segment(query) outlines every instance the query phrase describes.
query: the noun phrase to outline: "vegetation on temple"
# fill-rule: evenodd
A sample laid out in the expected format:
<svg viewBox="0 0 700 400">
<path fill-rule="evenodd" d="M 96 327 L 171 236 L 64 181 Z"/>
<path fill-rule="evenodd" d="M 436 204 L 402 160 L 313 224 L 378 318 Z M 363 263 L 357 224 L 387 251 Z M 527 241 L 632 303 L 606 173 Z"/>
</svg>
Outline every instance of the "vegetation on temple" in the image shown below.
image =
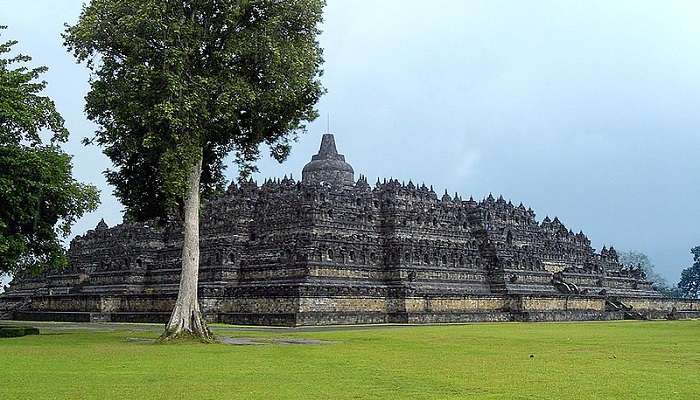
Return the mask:
<svg viewBox="0 0 700 400">
<path fill-rule="evenodd" d="M 700 298 L 700 246 L 696 246 L 690 250 L 693 255 L 693 265 L 690 267 L 683 270 L 681 274 L 681 278 L 678 286 L 683 296 L 693 298 Z"/>
<path fill-rule="evenodd" d="M 94 0 L 83 9 L 77 25 L 66 27 L 65 43 L 79 61 L 86 62 L 92 73 L 86 108 L 89 118 L 101 127 L 89 142 L 101 145 L 115 167 L 106 175 L 125 208 L 128 217 L 140 220 L 155 218 L 166 219 L 175 211 L 182 224 L 184 233 L 180 294 L 163 338 L 168 339 L 184 334 L 207 339 L 211 336 L 201 316 L 197 299 L 199 256 L 199 218 L 200 198 L 222 190 L 225 157 L 233 153 L 243 175 L 254 170 L 261 143 L 268 145 L 274 158 L 284 161 L 290 149 L 290 141 L 304 129 L 304 124 L 317 116 L 314 106 L 324 91 L 320 82 L 322 57 L 317 38 L 324 0 L 226 0 L 190 1 L 154 0 Z"/>
<path fill-rule="evenodd" d="M 74 222 L 86 213 L 95 209 L 99 201 L 98 191 L 95 187 L 78 182 L 73 178 L 71 157 L 60 148 L 60 144 L 67 141 L 68 133 L 63 120 L 51 99 L 41 95 L 47 84 L 40 76 L 46 71 L 47 67 L 29 68 L 30 56 L 19 54 L 13 55 L 13 47 L 18 41 L 0 42 L 0 273 L 38 272 L 48 268 L 60 268 L 66 266 L 67 261 L 61 240 L 68 235 Z M 6 28 L 0 26 L 0 33 Z"/>
</svg>

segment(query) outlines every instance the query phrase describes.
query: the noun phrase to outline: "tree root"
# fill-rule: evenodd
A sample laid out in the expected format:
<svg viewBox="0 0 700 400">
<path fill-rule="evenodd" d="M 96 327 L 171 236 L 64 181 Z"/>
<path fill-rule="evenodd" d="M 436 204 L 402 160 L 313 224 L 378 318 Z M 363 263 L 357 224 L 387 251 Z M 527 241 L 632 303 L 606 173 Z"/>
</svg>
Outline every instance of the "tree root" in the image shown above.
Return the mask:
<svg viewBox="0 0 700 400">
<path fill-rule="evenodd" d="M 199 310 L 194 310 L 186 315 L 183 315 L 176 309 L 166 327 L 165 331 L 157 341 L 161 343 L 192 339 L 206 343 L 213 343 L 217 340 L 208 327 Z"/>
</svg>

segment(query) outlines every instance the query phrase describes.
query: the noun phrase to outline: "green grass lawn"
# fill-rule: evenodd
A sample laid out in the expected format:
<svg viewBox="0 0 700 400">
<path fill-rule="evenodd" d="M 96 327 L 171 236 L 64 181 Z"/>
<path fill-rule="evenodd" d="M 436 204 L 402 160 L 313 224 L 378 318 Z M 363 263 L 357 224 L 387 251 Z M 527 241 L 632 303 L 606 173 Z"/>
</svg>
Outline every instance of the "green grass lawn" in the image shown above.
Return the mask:
<svg viewBox="0 0 700 400">
<path fill-rule="evenodd" d="M 109 325 L 93 327 L 41 324 L 42 335 L 0 340 L 0 399 L 366 399 L 659 399 L 700 399 L 700 321 L 669 322 L 515 323 L 315 330 L 249 330 L 218 326 L 213 329 L 222 336 L 249 338 L 265 343 L 260 345 L 188 344 L 156 345 L 147 340 L 157 337 L 159 327 L 143 325 Z M 283 344 L 274 341 L 285 338 L 314 339 L 332 342 L 321 344 Z"/>
</svg>

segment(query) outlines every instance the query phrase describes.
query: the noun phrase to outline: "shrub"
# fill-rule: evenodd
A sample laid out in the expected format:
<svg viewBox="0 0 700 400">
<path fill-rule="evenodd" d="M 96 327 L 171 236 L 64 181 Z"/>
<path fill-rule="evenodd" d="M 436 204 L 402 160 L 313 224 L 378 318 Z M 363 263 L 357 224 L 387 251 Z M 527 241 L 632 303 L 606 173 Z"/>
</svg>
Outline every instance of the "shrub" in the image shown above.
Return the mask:
<svg viewBox="0 0 700 400">
<path fill-rule="evenodd" d="M 40 335 L 39 329 L 33 327 L 13 326 L 0 326 L 0 338 L 5 338 L 20 337 L 28 335 Z"/>
</svg>

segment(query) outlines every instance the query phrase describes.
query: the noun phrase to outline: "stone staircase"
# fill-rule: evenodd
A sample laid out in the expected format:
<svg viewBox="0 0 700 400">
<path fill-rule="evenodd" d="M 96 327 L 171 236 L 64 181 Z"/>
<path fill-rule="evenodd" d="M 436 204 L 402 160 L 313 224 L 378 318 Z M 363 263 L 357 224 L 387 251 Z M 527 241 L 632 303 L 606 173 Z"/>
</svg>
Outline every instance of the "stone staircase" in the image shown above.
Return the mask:
<svg viewBox="0 0 700 400">
<path fill-rule="evenodd" d="M 569 282 L 565 281 L 560 273 L 555 273 L 552 277 L 552 284 L 560 293 L 567 294 L 581 294 L 581 291 L 577 285 Z"/>
<path fill-rule="evenodd" d="M 636 310 L 631 306 L 624 303 L 620 300 L 616 298 L 611 297 L 606 299 L 606 311 L 621 312 L 624 316 L 625 319 L 632 320 L 648 320 L 648 318 Z"/>
</svg>

